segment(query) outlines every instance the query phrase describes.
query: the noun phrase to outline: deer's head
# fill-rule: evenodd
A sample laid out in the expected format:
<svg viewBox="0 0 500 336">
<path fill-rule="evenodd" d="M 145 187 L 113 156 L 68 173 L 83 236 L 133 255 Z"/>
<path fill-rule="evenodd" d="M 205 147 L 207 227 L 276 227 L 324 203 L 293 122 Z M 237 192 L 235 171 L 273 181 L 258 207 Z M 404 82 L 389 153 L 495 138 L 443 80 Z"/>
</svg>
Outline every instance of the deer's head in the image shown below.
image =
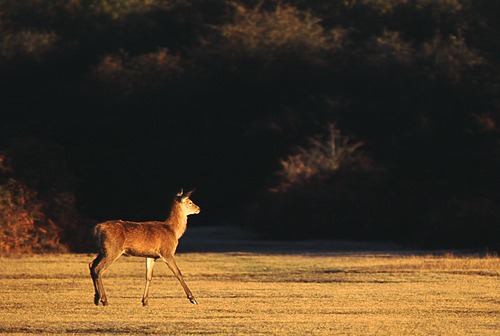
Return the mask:
<svg viewBox="0 0 500 336">
<path fill-rule="evenodd" d="M 192 190 L 186 193 L 183 192 L 183 188 L 178 192 L 177 197 L 177 201 L 179 204 L 181 208 L 186 215 L 197 214 L 200 212 L 200 207 L 195 204 L 190 198 L 191 194 L 193 193 L 195 189 Z"/>
</svg>

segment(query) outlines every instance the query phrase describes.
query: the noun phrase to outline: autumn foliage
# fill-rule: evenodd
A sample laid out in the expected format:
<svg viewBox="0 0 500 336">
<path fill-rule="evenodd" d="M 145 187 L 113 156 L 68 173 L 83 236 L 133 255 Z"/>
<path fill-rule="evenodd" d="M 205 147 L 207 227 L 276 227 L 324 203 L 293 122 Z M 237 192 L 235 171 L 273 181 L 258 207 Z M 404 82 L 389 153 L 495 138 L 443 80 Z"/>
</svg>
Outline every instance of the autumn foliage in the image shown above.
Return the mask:
<svg viewBox="0 0 500 336">
<path fill-rule="evenodd" d="M 27 253 L 37 253 L 51 251 L 63 251 L 67 249 L 60 242 L 61 229 L 51 219 L 47 217 L 44 211 L 44 204 L 37 196 L 37 192 L 19 181 L 9 176 L 10 169 L 5 156 L 1 156 L 0 161 L 0 221 L 2 224 L 0 227 L 0 255 L 7 255 Z"/>
</svg>

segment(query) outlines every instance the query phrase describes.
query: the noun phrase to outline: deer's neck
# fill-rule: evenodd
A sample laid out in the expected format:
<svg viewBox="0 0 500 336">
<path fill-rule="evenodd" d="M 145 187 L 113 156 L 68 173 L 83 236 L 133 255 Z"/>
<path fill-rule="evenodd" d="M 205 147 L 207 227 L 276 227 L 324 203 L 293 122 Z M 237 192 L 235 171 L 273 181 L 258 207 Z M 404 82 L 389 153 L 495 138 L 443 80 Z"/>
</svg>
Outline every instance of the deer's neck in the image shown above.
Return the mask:
<svg viewBox="0 0 500 336">
<path fill-rule="evenodd" d="M 187 226 L 187 217 L 180 208 L 180 207 L 175 204 L 174 204 L 171 211 L 169 218 L 166 220 L 166 224 L 174 231 L 177 239 L 178 239 L 183 235 L 186 230 Z"/>
</svg>

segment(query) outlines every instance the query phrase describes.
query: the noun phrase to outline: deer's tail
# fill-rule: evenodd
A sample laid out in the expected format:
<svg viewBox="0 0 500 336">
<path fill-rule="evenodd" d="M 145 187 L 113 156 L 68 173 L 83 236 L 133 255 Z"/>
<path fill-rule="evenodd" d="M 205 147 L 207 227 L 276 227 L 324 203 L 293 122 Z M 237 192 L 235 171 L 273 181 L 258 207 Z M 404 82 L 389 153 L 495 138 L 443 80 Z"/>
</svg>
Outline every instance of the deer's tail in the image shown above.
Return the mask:
<svg viewBox="0 0 500 336">
<path fill-rule="evenodd" d="M 97 247 L 98 247 L 99 251 L 101 250 L 102 242 L 102 223 L 100 223 L 95 226 L 93 230 L 93 235 L 95 239 Z"/>
</svg>

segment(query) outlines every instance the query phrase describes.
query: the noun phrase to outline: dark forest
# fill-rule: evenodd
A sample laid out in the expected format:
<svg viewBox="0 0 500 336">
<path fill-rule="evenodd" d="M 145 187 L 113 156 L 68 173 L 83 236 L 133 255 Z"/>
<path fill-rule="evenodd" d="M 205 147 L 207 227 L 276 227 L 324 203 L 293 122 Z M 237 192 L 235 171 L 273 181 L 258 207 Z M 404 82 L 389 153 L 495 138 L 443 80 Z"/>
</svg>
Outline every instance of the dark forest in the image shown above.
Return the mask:
<svg viewBox="0 0 500 336">
<path fill-rule="evenodd" d="M 235 225 L 257 233 L 264 239 L 339 239 L 398 242 L 412 246 L 430 248 L 497 248 L 500 235 L 500 43 L 500 2 L 485 0 L 297 0 L 293 1 L 159 0 L 0 0 L 0 254 L 54 251 L 87 251 L 92 248 L 91 229 L 95 223 L 106 219 L 161 220 L 167 217 L 171 200 L 180 187 L 197 188 L 193 198 L 203 211 L 189 225 Z"/>
</svg>

